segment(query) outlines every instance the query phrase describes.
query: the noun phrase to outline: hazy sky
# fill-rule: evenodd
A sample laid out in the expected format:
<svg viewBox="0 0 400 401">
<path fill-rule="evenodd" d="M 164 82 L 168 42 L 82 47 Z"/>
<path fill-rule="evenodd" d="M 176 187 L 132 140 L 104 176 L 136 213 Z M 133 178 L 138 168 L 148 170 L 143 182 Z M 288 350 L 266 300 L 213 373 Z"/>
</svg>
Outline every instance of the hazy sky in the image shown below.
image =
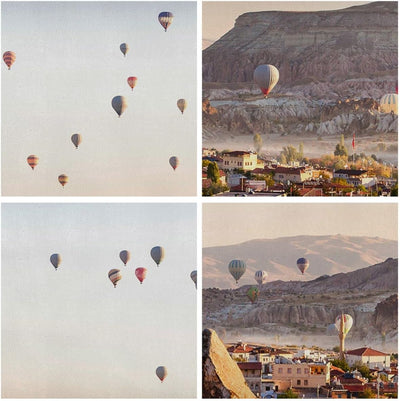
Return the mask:
<svg viewBox="0 0 400 401">
<path fill-rule="evenodd" d="M 196 289 L 190 277 L 191 271 L 196 269 L 196 204 L 58 204 L 2 204 L 2 396 L 16 398 L 86 398 L 190 398 L 196 396 Z M 150 256 L 151 247 L 161 245 L 165 250 L 165 258 L 158 268 Z M 123 276 L 115 289 L 107 277 L 110 268 L 120 268 Z M 138 267 L 148 268 L 147 277 L 141 286 L 133 271 Z M 169 373 L 163 384 L 156 376 L 155 369 L 161 365 L 167 366 Z M 60 253 L 63 259 L 61 265 L 56 272 L 49 260 L 52 253 Z M 131 260 L 125 269 L 118 253 L 124 249 L 131 250 Z"/>
<path fill-rule="evenodd" d="M 2 52 L 9 50 L 16 52 L 16 60 L 10 71 L 2 61 L 2 195 L 195 195 L 196 185 L 196 2 L 67 2 L 2 2 Z M 128 107 L 120 119 L 111 106 L 111 98 L 118 95 L 126 96 Z M 158 13 L 170 10 L 174 15 L 173 22 L 166 33 L 158 21 Z M 39 156 L 39 164 L 33 172 L 25 160 L 31 153 Z M 84 140 L 76 151 L 70 139 L 73 133 L 80 133 Z M 189 104 L 183 116 L 175 104 L 179 98 L 185 98 Z M 57 180 L 60 174 L 68 174 L 70 181 L 63 189 Z M 170 156 L 177 156 L 181 162 L 175 172 L 169 164 Z M 137 76 L 138 80 L 133 92 L 127 83 L 128 76 Z M 122 42 L 127 42 L 130 48 L 125 59 L 119 48 Z"/>
<path fill-rule="evenodd" d="M 356 5 L 371 3 L 368 1 L 339 1 L 335 2 L 331 1 L 273 1 L 269 2 L 257 1 L 248 2 L 240 1 L 210 1 L 202 3 L 203 17 L 202 23 L 203 25 L 203 31 L 202 38 L 206 41 L 214 41 L 218 39 L 231 29 L 233 28 L 236 18 L 242 14 L 247 12 L 266 11 L 315 11 L 341 9 Z"/>
<path fill-rule="evenodd" d="M 228 203 L 224 204 L 203 204 L 203 246 L 206 247 L 236 244 L 253 239 L 274 238 L 303 235 L 339 235 L 378 237 L 397 241 L 397 203 L 383 204 L 382 202 L 370 204 L 338 203 L 286 203 L 274 204 L 244 203 L 239 204 Z"/>
</svg>

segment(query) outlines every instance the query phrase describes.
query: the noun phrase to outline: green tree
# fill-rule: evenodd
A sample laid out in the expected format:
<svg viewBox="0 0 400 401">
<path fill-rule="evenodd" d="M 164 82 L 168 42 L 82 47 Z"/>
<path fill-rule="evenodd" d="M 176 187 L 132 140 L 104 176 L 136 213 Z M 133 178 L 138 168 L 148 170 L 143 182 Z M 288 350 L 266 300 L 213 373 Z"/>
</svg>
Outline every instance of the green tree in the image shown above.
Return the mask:
<svg viewBox="0 0 400 401">
<path fill-rule="evenodd" d="M 290 145 L 283 147 L 283 149 L 280 154 L 280 157 L 284 156 L 287 162 L 301 161 L 302 160 L 302 156 L 299 153 L 294 146 Z M 281 162 L 282 164 L 284 163 L 282 162 Z"/>
<path fill-rule="evenodd" d="M 299 147 L 299 152 L 298 150 L 299 156 L 302 160 L 304 157 L 304 146 L 303 142 L 300 142 Z"/>
<path fill-rule="evenodd" d="M 371 376 L 370 371 L 367 365 L 364 364 L 360 361 L 356 362 L 351 368 L 353 370 L 357 369 L 361 374 L 363 377 L 369 379 L 370 381 L 372 377 Z"/>
<path fill-rule="evenodd" d="M 376 398 L 376 394 L 370 389 L 372 388 L 366 387 L 364 391 L 361 393 L 360 394 L 358 398 Z"/>
<path fill-rule="evenodd" d="M 340 143 L 337 144 L 335 149 L 334 154 L 336 156 L 348 156 L 348 151 L 345 145 L 344 140 L 344 135 L 342 134 L 341 136 Z"/>
<path fill-rule="evenodd" d="M 331 360 L 332 366 L 335 366 L 345 371 L 346 372 L 350 370 L 350 368 L 348 364 L 345 360 L 337 359 Z"/>
<path fill-rule="evenodd" d="M 293 391 L 293 389 L 289 388 L 284 392 L 285 393 L 279 394 L 277 398 L 281 398 L 285 399 L 290 398 L 299 398 L 298 394 Z"/>
<path fill-rule="evenodd" d="M 220 177 L 219 170 L 218 166 L 216 162 L 212 162 L 208 164 L 207 171 L 207 178 L 212 179 L 210 180 L 214 183 L 216 183 L 219 181 Z"/>
</svg>

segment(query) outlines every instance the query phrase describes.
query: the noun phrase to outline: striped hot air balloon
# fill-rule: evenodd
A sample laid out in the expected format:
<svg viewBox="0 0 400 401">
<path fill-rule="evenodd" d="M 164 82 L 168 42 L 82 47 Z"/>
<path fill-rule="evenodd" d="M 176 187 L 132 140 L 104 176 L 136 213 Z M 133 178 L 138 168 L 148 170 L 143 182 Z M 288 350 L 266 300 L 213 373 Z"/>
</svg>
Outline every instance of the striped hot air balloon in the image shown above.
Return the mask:
<svg viewBox="0 0 400 401">
<path fill-rule="evenodd" d="M 228 267 L 230 274 L 235 278 L 236 282 L 237 284 L 238 282 L 238 281 L 245 272 L 246 270 L 246 264 L 244 261 L 240 260 L 233 260 L 229 263 Z"/>
<path fill-rule="evenodd" d="M 119 269 L 111 269 L 108 274 L 108 276 L 110 280 L 114 286 L 115 289 L 117 284 L 117 283 L 120 279 L 121 281 L 122 276 Z"/>
<path fill-rule="evenodd" d="M 255 69 L 254 74 L 254 80 L 260 88 L 266 98 L 270 92 L 274 87 L 277 83 L 279 79 L 279 71 L 275 66 L 267 64 L 263 64 L 265 65 L 260 65 Z"/>
<path fill-rule="evenodd" d="M 112 106 L 115 111 L 118 115 L 120 117 L 127 107 L 127 103 L 125 98 L 122 96 L 115 96 L 112 100 Z"/>
<path fill-rule="evenodd" d="M 57 269 L 61 263 L 61 255 L 59 254 L 52 254 L 50 257 L 50 262 L 54 267 L 56 271 Z"/>
<path fill-rule="evenodd" d="M 183 115 L 185 108 L 186 110 L 187 105 L 187 101 L 184 99 L 179 99 L 177 102 L 177 106 L 178 108 L 181 112 Z"/>
<path fill-rule="evenodd" d="M 68 183 L 69 179 L 68 175 L 62 174 L 58 176 L 58 180 L 62 186 L 63 187 Z"/>
<path fill-rule="evenodd" d="M 309 266 L 309 261 L 305 258 L 299 258 L 297 261 L 297 266 L 303 275 L 308 268 Z"/>
<path fill-rule="evenodd" d="M 164 258 L 165 254 L 164 248 L 160 246 L 156 246 L 152 248 L 150 253 L 152 258 L 158 266 Z"/>
<path fill-rule="evenodd" d="M 30 155 L 27 157 L 27 161 L 29 165 L 32 169 L 33 171 L 36 166 L 37 166 L 39 158 L 35 155 Z"/>
<path fill-rule="evenodd" d="M 79 134 L 74 134 L 71 136 L 71 140 L 74 145 L 75 145 L 75 146 L 77 150 L 79 145 L 82 141 L 82 136 Z"/>
<path fill-rule="evenodd" d="M 176 156 L 172 156 L 171 158 L 170 156 L 169 163 L 175 171 L 179 164 L 179 161 L 177 157 Z"/>
<path fill-rule="evenodd" d="M 343 334 L 346 335 L 347 335 L 351 328 L 353 324 L 353 317 L 347 314 L 340 314 L 342 315 L 338 315 L 335 320 L 335 325 L 339 333 L 341 332 L 341 322 L 343 318 Z"/>
<path fill-rule="evenodd" d="M 10 70 L 12 65 L 15 61 L 16 60 L 16 56 L 14 52 L 10 51 L 6 51 L 3 55 L 3 59 L 9 70 Z"/>
<path fill-rule="evenodd" d="M 120 49 L 124 56 L 124 58 L 129 50 L 129 47 L 127 43 L 123 43 L 120 45 Z"/>
<path fill-rule="evenodd" d="M 395 93 L 391 93 L 383 96 L 380 101 L 380 111 L 384 113 L 389 113 L 393 112 L 394 114 L 398 115 L 398 95 Z"/>
<path fill-rule="evenodd" d="M 190 275 L 191 278 L 195 284 L 196 290 L 197 288 L 197 270 L 195 270 L 191 272 Z"/>
<path fill-rule="evenodd" d="M 158 16 L 158 20 L 165 30 L 165 33 L 171 24 L 174 16 L 173 15 L 171 12 L 161 12 Z"/>
<path fill-rule="evenodd" d="M 256 271 L 255 275 L 255 279 L 259 285 L 261 285 L 267 282 L 268 274 L 266 271 L 264 271 L 258 270 L 260 271 Z"/>
<path fill-rule="evenodd" d="M 147 271 L 147 269 L 143 267 L 140 267 L 135 270 L 135 274 L 138 279 L 140 282 L 141 285 L 146 277 Z"/>
<path fill-rule="evenodd" d="M 138 77 L 130 76 L 132 77 L 128 77 L 127 81 L 129 86 L 130 86 L 132 90 L 133 92 L 133 88 L 136 86 L 137 78 Z"/>
<path fill-rule="evenodd" d="M 122 250 L 119 254 L 120 259 L 121 259 L 125 266 L 126 266 L 126 265 L 130 259 L 130 252 L 126 250 Z"/>
</svg>

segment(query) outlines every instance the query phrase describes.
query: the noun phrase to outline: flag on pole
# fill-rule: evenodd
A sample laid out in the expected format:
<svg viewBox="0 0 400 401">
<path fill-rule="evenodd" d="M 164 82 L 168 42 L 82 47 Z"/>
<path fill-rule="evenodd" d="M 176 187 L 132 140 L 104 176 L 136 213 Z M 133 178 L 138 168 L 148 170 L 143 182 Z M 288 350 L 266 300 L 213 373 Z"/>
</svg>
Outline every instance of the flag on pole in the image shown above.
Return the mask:
<svg viewBox="0 0 400 401">
<path fill-rule="evenodd" d="M 355 148 L 355 133 L 353 133 L 352 145 L 353 151 Z"/>
</svg>

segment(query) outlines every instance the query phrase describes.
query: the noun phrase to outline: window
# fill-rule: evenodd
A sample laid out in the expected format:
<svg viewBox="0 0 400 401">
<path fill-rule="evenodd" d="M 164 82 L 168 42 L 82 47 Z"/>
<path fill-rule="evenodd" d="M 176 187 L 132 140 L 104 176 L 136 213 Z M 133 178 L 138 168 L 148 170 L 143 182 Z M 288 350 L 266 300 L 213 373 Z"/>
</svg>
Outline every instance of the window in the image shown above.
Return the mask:
<svg viewBox="0 0 400 401">
<path fill-rule="evenodd" d="M 305 368 L 304 370 L 304 374 L 308 374 L 309 372 L 309 368 Z"/>
<path fill-rule="evenodd" d="M 278 373 L 282 374 L 283 372 L 283 368 L 279 367 L 278 369 Z"/>
<path fill-rule="evenodd" d="M 292 368 L 287 368 L 287 373 L 290 374 L 292 373 Z"/>
<path fill-rule="evenodd" d="M 304 380 L 304 385 L 307 386 L 308 386 L 308 380 Z"/>
<path fill-rule="evenodd" d="M 301 368 L 297 368 L 297 374 L 301 374 Z"/>
<path fill-rule="evenodd" d="M 297 386 L 300 386 L 301 384 L 301 380 L 297 380 Z"/>
</svg>

